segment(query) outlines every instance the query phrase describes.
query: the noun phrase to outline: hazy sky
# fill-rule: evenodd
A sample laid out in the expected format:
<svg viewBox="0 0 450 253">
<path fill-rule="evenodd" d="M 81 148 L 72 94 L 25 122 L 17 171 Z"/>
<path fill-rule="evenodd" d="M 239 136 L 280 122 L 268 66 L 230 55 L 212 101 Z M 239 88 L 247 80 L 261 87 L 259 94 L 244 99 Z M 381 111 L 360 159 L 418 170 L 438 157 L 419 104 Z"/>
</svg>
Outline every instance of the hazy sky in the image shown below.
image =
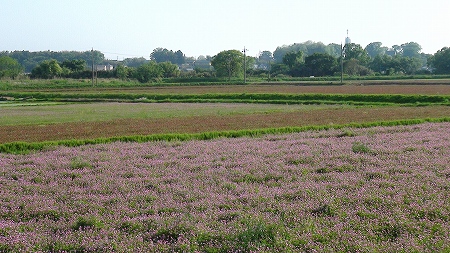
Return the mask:
<svg viewBox="0 0 450 253">
<path fill-rule="evenodd" d="M 450 47 L 450 0 L 349 0 L 345 1 L 327 0 L 126 0 L 0 0 L 0 51 L 28 50 L 33 51 L 49 50 L 54 51 L 85 51 L 93 48 L 102 52 L 110 59 L 134 57 L 148 57 L 154 48 L 161 47 L 176 51 L 180 50 L 188 56 L 215 55 L 223 50 L 248 48 L 248 55 L 256 56 L 261 51 L 268 50 L 273 52 L 278 46 L 300 43 L 310 40 L 327 44 L 344 42 L 348 28 L 351 41 L 364 47 L 371 42 L 381 41 L 384 46 L 398 45 L 408 42 L 417 42 L 423 47 L 423 52 L 433 54 L 444 46 Z"/>
</svg>

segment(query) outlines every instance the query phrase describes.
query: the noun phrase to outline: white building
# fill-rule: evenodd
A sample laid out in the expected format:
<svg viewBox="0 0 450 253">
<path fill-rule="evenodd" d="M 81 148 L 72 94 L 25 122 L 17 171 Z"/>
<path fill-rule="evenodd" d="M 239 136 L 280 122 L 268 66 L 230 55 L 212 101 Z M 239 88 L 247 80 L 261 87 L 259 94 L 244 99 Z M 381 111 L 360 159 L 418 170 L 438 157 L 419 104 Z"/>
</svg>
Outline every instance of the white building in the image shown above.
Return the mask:
<svg viewBox="0 0 450 253">
<path fill-rule="evenodd" d="M 106 64 L 108 65 L 97 65 L 96 68 L 97 71 L 110 71 L 114 70 L 114 66 L 110 64 Z"/>
</svg>

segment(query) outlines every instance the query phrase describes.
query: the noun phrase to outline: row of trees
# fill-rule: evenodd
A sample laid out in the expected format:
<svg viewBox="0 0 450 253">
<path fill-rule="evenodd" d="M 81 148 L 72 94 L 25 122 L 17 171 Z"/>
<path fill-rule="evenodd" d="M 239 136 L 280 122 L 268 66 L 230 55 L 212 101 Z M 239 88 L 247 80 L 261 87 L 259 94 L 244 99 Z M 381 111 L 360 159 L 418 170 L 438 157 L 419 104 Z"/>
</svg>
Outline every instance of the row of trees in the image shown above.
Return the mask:
<svg viewBox="0 0 450 253">
<path fill-rule="evenodd" d="M 42 52 L 17 51 L 13 52 L 0 52 L 0 78 L 15 78 L 24 71 L 30 73 L 32 78 L 53 78 L 57 77 L 88 78 L 92 76 L 90 63 L 102 64 L 109 63 L 115 66 L 115 71 L 99 72 L 99 77 L 120 78 L 135 78 L 142 82 L 161 78 L 176 77 L 180 75 L 180 66 L 188 65 L 197 68 L 198 76 L 239 77 L 243 76 L 244 62 L 246 63 L 247 74 L 264 73 L 274 76 L 278 75 L 297 76 L 327 76 L 340 74 L 342 65 L 345 74 L 358 76 L 377 74 L 383 75 L 429 73 L 429 71 L 438 74 L 450 74 L 450 49 L 446 47 L 440 50 L 433 55 L 428 55 L 421 52 L 421 47 L 418 43 L 412 42 L 386 47 L 380 42 L 372 42 L 364 48 L 358 44 L 352 43 L 346 44 L 343 49 L 339 44 L 324 45 L 323 43 L 307 41 L 277 48 L 274 52 L 266 51 L 261 52 L 258 57 L 245 56 L 241 51 L 235 50 L 223 51 L 212 57 L 208 56 L 195 59 L 191 57 L 186 57 L 180 50 L 174 51 L 163 48 L 156 48 L 150 55 L 150 61 L 144 58 L 126 58 L 122 62 L 105 60 L 104 55 L 98 51 L 74 52 L 75 51 L 57 52 L 46 51 Z M 28 69 L 33 61 L 34 65 L 32 69 Z M 37 63 L 38 59 L 46 59 Z"/>
<path fill-rule="evenodd" d="M 118 78 L 123 79 L 134 78 L 143 83 L 162 78 L 166 78 L 177 77 L 180 72 L 177 65 L 167 62 L 157 63 L 153 61 L 148 62 L 143 64 L 136 68 L 134 67 L 127 67 L 121 64 L 116 66 L 116 68 L 112 71 L 97 71 L 95 73 L 98 77 L 109 78 Z M 64 61 L 60 63 L 54 59 L 50 60 L 46 60 L 41 63 L 32 70 L 31 75 L 32 78 L 36 78 L 49 79 L 57 77 L 74 78 L 88 78 L 92 77 L 92 71 L 85 68 L 86 64 L 84 60 L 80 60 Z"/>
<path fill-rule="evenodd" d="M 361 76 L 377 74 L 384 75 L 406 74 L 408 75 L 424 73 L 450 74 L 450 48 L 445 47 L 433 55 L 421 54 L 421 46 L 417 43 L 411 42 L 389 48 L 382 46 L 381 42 L 372 42 L 364 48 L 359 44 L 351 43 L 347 44 L 343 47 L 335 44 L 325 45 L 321 43 L 306 42 L 280 47 L 273 54 L 269 51 L 262 51 L 258 58 L 247 57 L 246 61 L 248 65 L 246 67 L 250 72 L 255 68 L 266 70 L 273 75 L 285 75 L 297 77 L 306 76 L 328 76 L 340 74 L 342 69 L 344 74 L 354 76 Z M 213 57 L 211 63 L 218 76 L 242 76 L 244 57 L 241 51 L 233 50 L 224 51 Z"/>
<path fill-rule="evenodd" d="M 95 64 L 102 64 L 106 63 L 104 54 L 99 51 L 95 50 L 93 51 L 85 51 L 81 52 L 75 51 L 63 51 L 59 52 L 49 51 L 40 51 L 36 52 L 24 51 L 11 51 L 13 52 L 4 51 L 0 52 L 0 56 L 8 56 L 16 60 L 23 68 L 26 73 L 30 73 L 35 67 L 44 61 L 53 59 L 59 62 L 69 61 L 74 60 L 83 60 L 87 63 L 91 63 L 94 59 Z"/>
<path fill-rule="evenodd" d="M 406 43 L 399 46 L 394 46 L 390 48 L 382 46 L 382 42 L 375 42 L 371 43 L 364 48 L 358 44 L 352 43 L 346 44 L 341 50 L 341 45 L 331 44 L 326 46 L 322 43 L 307 42 L 300 44 L 295 44 L 278 48 L 270 58 L 270 52 L 263 52 L 259 58 L 266 66 L 268 61 L 273 60 L 274 64 L 270 64 L 273 74 L 283 74 L 293 76 L 324 75 L 331 75 L 340 71 L 341 56 L 343 61 L 344 73 L 350 75 L 370 75 L 375 73 L 387 75 L 398 74 L 414 74 L 428 71 L 435 68 L 428 60 L 431 56 L 426 54 L 421 53 L 421 46 L 414 42 Z"/>
</svg>

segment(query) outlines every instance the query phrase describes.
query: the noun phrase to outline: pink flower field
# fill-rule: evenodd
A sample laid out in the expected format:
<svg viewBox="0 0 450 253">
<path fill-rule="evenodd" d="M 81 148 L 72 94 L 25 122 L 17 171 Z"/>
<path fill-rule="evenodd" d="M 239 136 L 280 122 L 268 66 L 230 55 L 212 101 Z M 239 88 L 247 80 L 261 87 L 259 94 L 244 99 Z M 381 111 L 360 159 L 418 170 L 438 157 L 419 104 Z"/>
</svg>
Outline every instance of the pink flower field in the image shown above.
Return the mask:
<svg viewBox="0 0 450 253">
<path fill-rule="evenodd" d="M 420 125 L 315 131 L 284 135 L 268 135 L 252 138 L 220 139 L 205 141 L 132 143 L 118 143 L 77 147 L 59 147 L 26 155 L 0 154 L 0 252 L 450 252 L 450 123 L 428 123 Z"/>
</svg>

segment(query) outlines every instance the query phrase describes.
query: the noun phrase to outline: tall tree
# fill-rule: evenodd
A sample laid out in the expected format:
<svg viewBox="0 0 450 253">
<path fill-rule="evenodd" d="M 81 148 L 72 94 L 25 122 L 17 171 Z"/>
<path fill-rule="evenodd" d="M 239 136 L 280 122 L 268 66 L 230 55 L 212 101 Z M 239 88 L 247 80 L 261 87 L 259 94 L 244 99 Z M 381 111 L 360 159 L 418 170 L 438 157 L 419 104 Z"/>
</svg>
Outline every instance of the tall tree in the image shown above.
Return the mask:
<svg viewBox="0 0 450 253">
<path fill-rule="evenodd" d="M 305 54 L 303 55 L 307 55 L 308 49 L 306 43 L 305 45 L 306 41 L 305 43 L 295 43 L 291 45 L 286 45 L 279 47 L 278 46 L 274 52 L 273 51 L 273 56 L 276 64 L 277 63 L 282 63 L 282 62 L 284 55 L 288 53 L 293 51 L 296 52 L 301 51 Z"/>
<path fill-rule="evenodd" d="M 381 42 L 372 42 L 365 47 L 365 50 L 372 59 L 374 59 L 376 56 L 381 55 L 381 56 L 385 54 L 388 49 L 387 47 L 383 47 Z"/>
<path fill-rule="evenodd" d="M 129 73 L 128 68 L 123 65 L 124 64 L 120 64 L 114 69 L 115 73 L 115 76 L 120 79 L 125 80 L 127 77 L 128 79 Z"/>
<path fill-rule="evenodd" d="M 173 51 L 169 51 L 168 49 L 164 48 L 157 48 L 153 50 L 154 51 L 150 54 L 150 58 L 151 60 L 156 62 L 157 63 L 169 61 L 172 62 L 174 58 L 174 54 Z"/>
<path fill-rule="evenodd" d="M 184 63 L 185 63 L 185 57 L 183 53 L 179 50 L 176 52 L 174 52 L 165 48 L 158 48 L 154 49 L 150 56 L 150 59 L 158 63 L 166 62 L 168 61 L 174 64 L 176 64 L 180 65 Z"/>
<path fill-rule="evenodd" d="M 450 49 L 449 47 L 445 47 L 438 51 L 432 56 L 428 59 L 428 65 L 432 68 L 434 73 L 439 74 L 450 74 Z"/>
<path fill-rule="evenodd" d="M 422 66 L 422 64 L 420 58 L 416 57 L 409 57 L 403 56 L 405 57 L 400 57 L 399 61 L 399 65 L 400 71 L 406 74 L 411 75 L 416 73 Z"/>
<path fill-rule="evenodd" d="M 233 76 L 242 76 L 243 72 L 243 61 L 244 57 L 243 53 L 237 50 L 226 50 L 228 51 L 223 51 L 218 54 L 212 58 L 211 64 L 217 72 L 217 76 L 222 77 L 228 76 L 229 80 Z"/>
<path fill-rule="evenodd" d="M 67 60 L 63 61 L 61 65 L 62 68 L 66 68 L 74 72 L 79 72 L 85 70 L 86 66 L 86 61 L 81 59 L 79 60 L 70 60 L 72 61 Z"/>
<path fill-rule="evenodd" d="M 36 78 L 51 79 L 61 75 L 62 73 L 62 69 L 58 62 L 54 59 L 50 60 L 46 60 L 42 62 L 36 67 L 32 70 L 31 75 L 32 77 Z"/>
<path fill-rule="evenodd" d="M 269 70 L 270 68 L 270 66 L 274 59 L 273 60 L 273 56 L 272 52 L 268 51 L 264 51 L 262 52 L 261 52 L 258 58 L 258 66 L 260 69 Z"/>
<path fill-rule="evenodd" d="M 304 52 L 305 54 L 306 55 L 312 55 L 315 53 L 326 53 L 327 48 L 326 47 L 322 42 L 307 41 L 303 43 L 306 46 L 307 50 L 308 51 Z"/>
<path fill-rule="evenodd" d="M 315 54 L 305 57 L 305 66 L 311 71 L 309 75 L 318 76 L 324 76 L 331 75 L 335 72 L 336 68 L 338 65 L 337 59 L 330 55 L 323 53 L 315 53 Z"/>
<path fill-rule="evenodd" d="M 176 77 L 178 76 L 180 72 L 178 66 L 175 64 L 171 64 L 173 63 L 166 61 L 168 62 L 158 63 L 158 64 L 161 68 L 163 72 L 163 77 L 168 78 L 172 77 Z"/>
<path fill-rule="evenodd" d="M 283 63 L 292 69 L 295 66 L 302 63 L 303 61 L 303 52 L 301 51 L 296 51 L 298 52 L 291 51 L 284 55 L 283 59 Z"/>
<path fill-rule="evenodd" d="M 387 55 L 377 55 L 369 64 L 370 69 L 381 74 L 387 74 L 387 73 L 392 66 L 390 65 L 392 57 Z"/>
<path fill-rule="evenodd" d="M 18 61 L 8 56 L 0 56 L 0 78 L 6 77 L 9 78 L 15 79 L 19 74 L 23 72 L 23 68 L 19 63 Z"/>
<path fill-rule="evenodd" d="M 421 53 L 422 48 L 418 43 L 414 42 L 408 42 L 410 43 L 405 43 L 401 45 L 402 51 L 402 56 L 407 57 L 415 58 L 419 58 Z"/>
<path fill-rule="evenodd" d="M 365 65 L 370 62 L 370 58 L 368 54 L 361 46 L 361 45 L 353 43 L 351 43 L 344 46 L 345 61 L 346 60 L 354 59 L 358 60 L 361 65 Z"/>
<path fill-rule="evenodd" d="M 334 57 L 340 57 L 341 55 L 341 51 L 342 49 L 340 44 L 332 43 L 330 44 L 328 44 L 325 49 L 325 53 L 326 53 Z"/>
<path fill-rule="evenodd" d="M 359 64 L 359 61 L 353 58 L 354 59 L 352 59 L 345 61 L 344 66 L 344 73 L 353 76 L 365 76 L 369 75 L 373 73 L 373 71 L 366 67 Z"/>
<path fill-rule="evenodd" d="M 176 62 L 173 62 L 174 64 L 181 65 L 185 63 L 185 57 L 184 53 L 180 50 L 179 50 L 174 53 L 174 61 Z"/>
<path fill-rule="evenodd" d="M 135 77 L 139 82 L 144 83 L 150 82 L 150 81 L 159 79 L 159 78 L 163 77 L 163 70 L 160 65 L 152 61 L 142 65 L 136 69 Z"/>
</svg>

